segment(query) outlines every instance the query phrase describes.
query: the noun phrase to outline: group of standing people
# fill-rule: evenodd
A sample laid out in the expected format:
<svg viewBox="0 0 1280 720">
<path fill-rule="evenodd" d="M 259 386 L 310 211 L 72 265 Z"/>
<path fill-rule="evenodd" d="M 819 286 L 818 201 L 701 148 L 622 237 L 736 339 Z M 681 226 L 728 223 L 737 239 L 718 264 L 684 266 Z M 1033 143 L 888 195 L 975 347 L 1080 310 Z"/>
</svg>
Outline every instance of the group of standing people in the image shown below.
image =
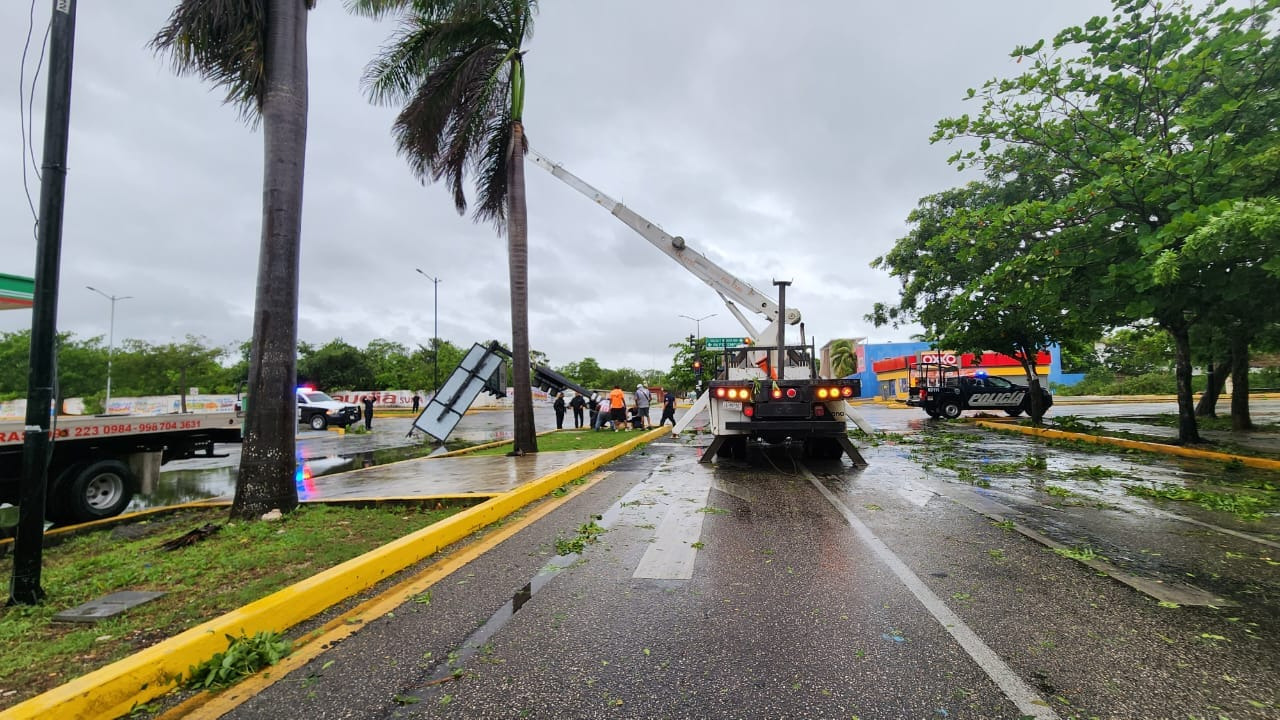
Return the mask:
<svg viewBox="0 0 1280 720">
<path fill-rule="evenodd" d="M 617 384 L 606 396 L 595 395 L 589 399 L 578 393 L 566 404 L 563 392 L 557 393 L 553 403 L 557 429 L 563 429 L 567 409 L 573 409 L 574 428 L 581 429 L 584 425 L 585 410 L 590 410 L 589 428 L 600 430 L 610 424 L 615 432 L 627 429 L 643 429 L 652 428 L 650 409 L 652 401 L 652 392 L 642 384 L 638 384 L 633 396 L 634 404 L 628 410 L 625 394 Z M 664 395 L 663 411 L 660 424 L 664 424 L 669 420 L 675 426 L 675 395 L 668 390 Z"/>
</svg>

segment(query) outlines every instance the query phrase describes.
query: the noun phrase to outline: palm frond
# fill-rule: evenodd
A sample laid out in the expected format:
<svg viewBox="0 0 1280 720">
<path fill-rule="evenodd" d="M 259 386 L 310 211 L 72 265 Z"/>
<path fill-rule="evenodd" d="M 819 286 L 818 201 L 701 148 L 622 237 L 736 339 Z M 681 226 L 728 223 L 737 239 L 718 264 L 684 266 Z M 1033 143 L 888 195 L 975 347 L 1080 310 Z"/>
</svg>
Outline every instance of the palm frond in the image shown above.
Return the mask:
<svg viewBox="0 0 1280 720">
<path fill-rule="evenodd" d="M 344 0 L 344 6 L 350 14 L 375 19 L 382 19 L 388 16 L 398 14 L 404 15 L 411 14 L 426 18 L 434 18 L 439 19 L 451 16 L 483 14 L 482 9 L 489 0 Z"/>
<path fill-rule="evenodd" d="M 492 221 L 500 237 L 506 233 L 506 203 L 508 191 L 508 176 L 514 120 L 505 114 L 499 116 L 487 129 L 487 142 L 483 153 L 476 158 L 475 169 L 477 192 L 477 203 L 473 218 L 477 221 Z M 519 151 L 522 158 L 525 147 Z"/>
<path fill-rule="evenodd" d="M 266 86 L 265 55 L 267 26 L 265 0 L 182 0 L 175 8 L 165 25 L 148 44 L 157 54 L 168 55 L 175 72 L 180 75 L 194 74 L 226 89 L 225 102 L 237 107 L 241 118 L 253 125 L 257 123 Z"/>
</svg>

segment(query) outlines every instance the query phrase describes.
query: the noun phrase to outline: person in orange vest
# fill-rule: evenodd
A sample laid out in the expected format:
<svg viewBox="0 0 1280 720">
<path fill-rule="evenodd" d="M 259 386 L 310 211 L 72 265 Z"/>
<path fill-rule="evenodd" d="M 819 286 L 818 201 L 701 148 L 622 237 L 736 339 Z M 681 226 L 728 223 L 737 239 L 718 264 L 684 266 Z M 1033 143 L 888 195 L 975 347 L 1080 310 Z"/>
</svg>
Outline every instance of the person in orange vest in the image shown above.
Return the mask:
<svg viewBox="0 0 1280 720">
<path fill-rule="evenodd" d="M 626 405 L 625 396 L 619 385 L 615 384 L 610 392 L 608 396 L 609 400 L 610 420 L 615 432 L 626 427 Z"/>
</svg>

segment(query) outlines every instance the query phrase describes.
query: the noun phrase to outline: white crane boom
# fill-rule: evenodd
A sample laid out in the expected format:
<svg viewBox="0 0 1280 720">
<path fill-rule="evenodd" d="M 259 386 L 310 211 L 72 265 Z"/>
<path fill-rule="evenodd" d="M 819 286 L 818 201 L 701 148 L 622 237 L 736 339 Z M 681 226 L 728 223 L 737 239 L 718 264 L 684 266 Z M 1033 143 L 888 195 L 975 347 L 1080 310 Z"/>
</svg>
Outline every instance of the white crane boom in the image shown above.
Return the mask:
<svg viewBox="0 0 1280 720">
<path fill-rule="evenodd" d="M 766 317 L 771 325 L 777 319 L 778 307 L 776 302 L 715 263 L 704 255 L 686 246 L 684 237 L 672 236 L 622 203 L 617 201 L 531 148 L 529 152 L 535 163 L 604 208 L 717 292 L 729 308 L 755 339 L 759 340 L 756 330 L 736 308 L 734 302 Z M 798 324 L 802 317 L 798 310 L 787 307 L 785 320 L 787 324 Z"/>
</svg>

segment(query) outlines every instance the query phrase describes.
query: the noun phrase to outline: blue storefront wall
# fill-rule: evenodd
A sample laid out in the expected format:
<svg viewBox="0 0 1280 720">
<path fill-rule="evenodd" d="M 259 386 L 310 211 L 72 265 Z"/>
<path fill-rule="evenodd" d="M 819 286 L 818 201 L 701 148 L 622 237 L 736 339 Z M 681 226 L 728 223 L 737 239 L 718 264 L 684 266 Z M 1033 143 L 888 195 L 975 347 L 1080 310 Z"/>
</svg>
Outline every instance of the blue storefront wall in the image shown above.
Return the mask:
<svg viewBox="0 0 1280 720">
<path fill-rule="evenodd" d="M 850 377 L 861 379 L 861 398 L 873 398 L 882 396 L 880 383 L 872 367 L 875 362 L 885 359 L 913 355 L 919 352 L 932 349 L 932 344 L 923 342 L 891 342 L 874 344 L 859 344 L 856 348 L 859 372 Z M 1083 374 L 1067 374 L 1062 372 L 1060 350 L 1059 346 L 1055 345 L 1049 347 L 1051 358 L 1049 383 L 1071 386 L 1083 379 Z"/>
<path fill-rule="evenodd" d="M 931 348 L 931 344 L 923 342 L 907 342 L 895 343 L 891 342 L 878 344 L 859 344 L 856 349 L 859 372 L 852 376 L 861 379 L 861 398 L 873 398 L 881 396 L 881 390 L 879 381 L 872 367 L 875 362 L 890 358 L 912 355 Z"/>
</svg>

